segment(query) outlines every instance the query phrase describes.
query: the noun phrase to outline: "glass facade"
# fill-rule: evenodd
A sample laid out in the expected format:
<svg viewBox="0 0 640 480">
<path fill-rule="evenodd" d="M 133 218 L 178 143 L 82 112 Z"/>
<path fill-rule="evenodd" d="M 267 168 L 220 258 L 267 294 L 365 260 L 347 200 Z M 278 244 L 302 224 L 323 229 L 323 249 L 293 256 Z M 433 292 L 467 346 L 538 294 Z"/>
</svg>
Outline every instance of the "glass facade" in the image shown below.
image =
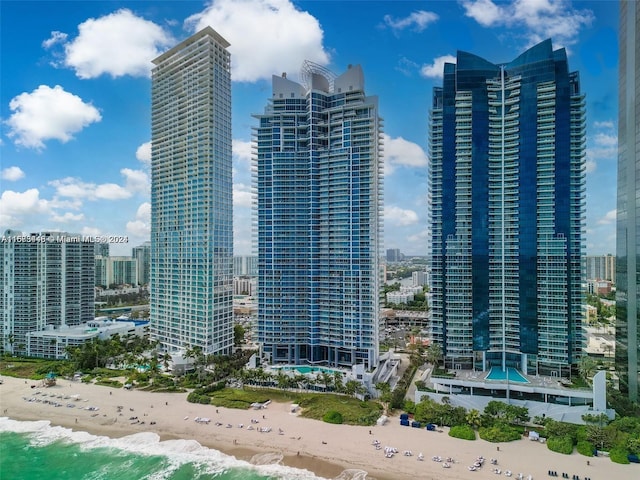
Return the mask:
<svg viewBox="0 0 640 480">
<path fill-rule="evenodd" d="M 618 141 L 617 241 L 616 264 L 616 289 L 617 312 L 616 339 L 616 365 L 620 378 L 620 390 L 628 394 L 630 400 L 638 401 L 638 386 L 640 382 L 640 334 L 638 327 L 640 320 L 640 124 L 640 32 L 638 26 L 640 22 L 640 4 L 636 1 L 620 2 L 619 106 Z"/>
<path fill-rule="evenodd" d="M 199 346 L 206 354 L 229 353 L 233 343 L 232 294 L 233 266 L 231 90 L 229 44 L 214 30 L 207 27 L 154 60 L 152 75 L 152 151 L 150 309 L 152 334 L 167 351 Z"/>
<path fill-rule="evenodd" d="M 472 54 L 459 51 L 456 64 L 445 64 L 442 87 L 434 87 L 430 121 L 430 215 L 432 230 L 432 337 L 443 346 L 447 367 L 485 369 L 493 366 L 516 367 L 533 374 L 566 375 L 582 351 L 584 217 L 585 199 L 584 155 L 585 110 L 577 73 L 569 72 L 565 49 L 553 50 L 551 41 L 547 40 L 533 47 L 508 64 L 496 65 Z"/>
<path fill-rule="evenodd" d="M 273 76 L 273 95 L 263 115 L 255 115 L 259 122 L 255 132 L 258 244 L 258 339 L 273 363 L 320 364 L 335 366 L 350 366 L 357 363 L 372 368 L 377 365 L 378 345 L 382 188 L 381 131 L 377 97 L 365 96 L 363 70 L 355 65 L 338 77 L 319 66 L 306 62 L 302 71 L 302 83 L 293 82 L 284 76 Z"/>
</svg>

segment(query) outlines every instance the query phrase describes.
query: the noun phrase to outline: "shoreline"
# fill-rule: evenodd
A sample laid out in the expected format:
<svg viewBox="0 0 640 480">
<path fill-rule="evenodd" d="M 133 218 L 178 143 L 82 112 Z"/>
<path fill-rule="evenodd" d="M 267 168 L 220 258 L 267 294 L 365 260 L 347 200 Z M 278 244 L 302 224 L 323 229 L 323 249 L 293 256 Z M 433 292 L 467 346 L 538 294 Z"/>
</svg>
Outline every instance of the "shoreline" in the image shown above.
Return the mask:
<svg viewBox="0 0 640 480">
<path fill-rule="evenodd" d="M 513 442 L 494 444 L 480 439 L 469 441 L 452 438 L 445 432 L 434 432 L 403 426 L 393 416 L 385 426 L 366 427 L 330 424 L 300 417 L 291 413 L 291 404 L 272 403 L 264 410 L 241 410 L 187 403 L 185 393 L 158 393 L 118 389 L 62 380 L 54 387 L 30 388 L 40 382 L 3 376 L 4 384 L 0 386 L 0 410 L 3 416 L 22 421 L 47 420 L 54 426 L 60 426 L 97 435 L 117 438 L 141 432 L 155 432 L 161 440 L 194 439 L 204 446 L 253 464 L 263 454 L 282 456 L 281 465 L 308 470 L 323 478 L 334 479 L 346 470 L 362 470 L 367 472 L 367 479 L 394 480 L 421 478 L 464 480 L 479 476 L 498 479 L 487 459 L 495 457 L 502 472 L 511 470 L 515 479 L 519 473 L 539 480 L 547 477 L 550 470 L 595 480 L 624 480 L 640 475 L 640 466 L 615 464 L 606 457 L 585 457 L 579 454 L 563 455 L 549 451 L 546 445 L 524 439 Z M 392 458 L 385 457 L 383 449 L 378 450 L 371 444 L 375 438 L 383 446 L 395 447 L 400 452 Z M 487 462 L 478 472 L 468 470 L 478 456 L 486 457 Z M 455 459 L 450 468 L 442 468 L 441 463 L 432 461 L 432 456 Z M 195 423 L 195 417 L 210 419 L 209 423 Z M 413 456 L 403 456 L 405 449 L 412 451 Z M 423 453 L 425 461 L 418 461 L 418 453 Z M 57 408 L 45 401 L 63 404 Z M 42 400 L 30 402 L 23 399 L 35 398 Z M 259 432 L 263 428 L 271 431 Z"/>
</svg>

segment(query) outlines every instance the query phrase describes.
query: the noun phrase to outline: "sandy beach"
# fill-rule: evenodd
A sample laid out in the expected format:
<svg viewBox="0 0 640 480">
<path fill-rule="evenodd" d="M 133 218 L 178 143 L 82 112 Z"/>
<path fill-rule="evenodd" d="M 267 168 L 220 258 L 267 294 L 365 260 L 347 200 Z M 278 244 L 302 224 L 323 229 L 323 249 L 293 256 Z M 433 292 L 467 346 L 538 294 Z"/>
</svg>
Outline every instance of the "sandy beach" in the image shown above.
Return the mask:
<svg viewBox="0 0 640 480">
<path fill-rule="evenodd" d="M 283 464 L 313 471 L 323 478 L 336 478 L 345 470 L 355 469 L 368 472 L 368 478 L 391 480 L 414 479 L 448 479 L 499 478 L 509 469 L 516 479 L 519 473 L 537 479 L 549 478 L 549 470 L 556 471 L 561 479 L 563 472 L 592 480 L 627 480 L 640 477 L 640 465 L 621 465 L 613 463 L 606 457 L 587 458 L 579 454 L 565 455 L 550 452 L 545 444 L 524 439 L 514 442 L 495 444 L 481 440 L 467 441 L 449 437 L 446 427 L 442 433 L 400 426 L 397 418 L 392 417 L 385 426 L 362 427 L 330 424 L 303 418 L 291 412 L 291 404 L 272 403 L 262 410 L 237 410 L 187 403 L 185 393 L 154 393 L 105 387 L 60 380 L 56 386 L 48 388 L 39 387 L 39 382 L 3 377 L 4 384 L 0 385 L 0 413 L 16 420 L 49 420 L 51 424 L 114 438 L 147 431 L 157 433 L 162 440 L 181 438 L 197 440 L 201 444 L 244 460 L 256 462 L 272 453 L 283 455 Z M 443 468 L 442 463 L 431 460 L 435 456 L 454 459 L 450 468 Z M 480 455 L 487 460 L 476 472 L 468 469 Z M 399 451 L 391 458 L 385 457 L 384 447 L 393 447 Z M 208 423 L 196 422 L 196 418 L 210 419 Z M 501 468 L 500 476 L 494 473 L 493 468 Z M 489 464 L 492 458 L 497 459 L 497 466 Z M 381 449 L 375 449 L 374 440 L 380 443 Z M 423 461 L 418 460 L 419 452 L 425 456 Z M 57 407 L 44 401 L 63 404 Z M 403 455 L 405 451 L 412 451 L 412 456 Z"/>
</svg>

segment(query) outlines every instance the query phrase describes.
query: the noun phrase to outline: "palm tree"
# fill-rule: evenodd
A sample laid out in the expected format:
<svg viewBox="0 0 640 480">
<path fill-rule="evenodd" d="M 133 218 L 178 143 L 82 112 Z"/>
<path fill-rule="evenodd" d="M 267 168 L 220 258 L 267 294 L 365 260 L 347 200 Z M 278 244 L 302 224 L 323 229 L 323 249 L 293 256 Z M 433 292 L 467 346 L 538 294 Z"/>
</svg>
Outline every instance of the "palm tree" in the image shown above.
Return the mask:
<svg viewBox="0 0 640 480">
<path fill-rule="evenodd" d="M 328 389 L 332 382 L 332 378 L 331 375 L 324 371 L 323 370 L 321 374 L 322 382 L 325 386 L 325 392 L 327 388 Z"/>
<path fill-rule="evenodd" d="M 157 357 L 156 355 L 152 355 L 149 360 L 149 368 L 151 383 L 153 385 L 155 379 L 158 373 L 159 362 Z"/>
<path fill-rule="evenodd" d="M 336 392 L 340 393 L 342 392 L 344 388 L 343 383 L 342 373 L 337 371 L 335 371 L 333 375 L 333 380 L 334 388 Z"/>
<path fill-rule="evenodd" d="M 473 428 L 476 429 L 481 425 L 481 414 L 479 410 L 475 409 L 470 409 L 467 413 L 465 417 L 466 422 Z"/>
<path fill-rule="evenodd" d="M 171 355 L 167 352 L 163 354 L 161 354 L 161 359 L 163 367 L 166 373 L 169 369 L 170 363 L 172 359 Z"/>
<path fill-rule="evenodd" d="M 587 355 L 583 355 L 580 359 L 578 363 L 578 370 L 580 375 L 587 383 L 591 384 L 593 375 L 596 369 L 597 365 L 594 359 L 593 359 Z"/>
<path fill-rule="evenodd" d="M 384 382 L 380 382 L 375 384 L 375 388 L 380 394 L 379 399 L 383 406 L 385 416 L 388 412 L 389 404 L 391 401 L 391 389 L 389 384 Z"/>
<path fill-rule="evenodd" d="M 355 380 L 349 380 L 345 383 L 344 387 L 344 391 L 347 395 L 351 396 L 355 396 L 359 392 L 359 388 L 357 387 L 361 386 L 360 382 L 359 382 Z"/>
<path fill-rule="evenodd" d="M 426 350 L 426 358 L 427 362 L 431 363 L 437 369 L 443 357 L 442 347 L 436 343 L 432 343 Z"/>
</svg>

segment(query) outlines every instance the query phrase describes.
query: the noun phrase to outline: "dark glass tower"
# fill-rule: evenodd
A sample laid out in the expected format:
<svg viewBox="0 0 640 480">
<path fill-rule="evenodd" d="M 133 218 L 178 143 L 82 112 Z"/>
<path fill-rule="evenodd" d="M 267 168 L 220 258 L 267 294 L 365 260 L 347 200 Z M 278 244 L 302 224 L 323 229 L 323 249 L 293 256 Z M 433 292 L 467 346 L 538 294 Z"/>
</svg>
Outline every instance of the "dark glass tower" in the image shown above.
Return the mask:
<svg viewBox="0 0 640 480">
<path fill-rule="evenodd" d="M 553 50 L 549 39 L 528 50 L 508 64 L 494 64 L 470 53 L 458 52 L 456 64 L 445 64 L 443 86 L 434 88 L 430 122 L 430 183 L 432 239 L 432 336 L 442 345 L 447 367 L 485 369 L 492 366 L 517 367 L 530 374 L 566 375 L 582 351 L 583 251 L 585 197 L 584 151 L 585 111 L 578 73 L 569 71 L 565 49 Z"/>
<path fill-rule="evenodd" d="M 640 38 L 640 3 L 636 1 L 620 2 L 619 124 L 618 141 L 619 153 L 618 164 L 617 221 L 617 253 L 616 270 L 617 292 L 616 359 L 617 369 L 620 376 L 620 389 L 627 394 L 631 400 L 638 401 L 638 386 L 640 382 L 640 334 L 638 327 L 640 320 L 640 50 L 638 46 Z"/>
</svg>

